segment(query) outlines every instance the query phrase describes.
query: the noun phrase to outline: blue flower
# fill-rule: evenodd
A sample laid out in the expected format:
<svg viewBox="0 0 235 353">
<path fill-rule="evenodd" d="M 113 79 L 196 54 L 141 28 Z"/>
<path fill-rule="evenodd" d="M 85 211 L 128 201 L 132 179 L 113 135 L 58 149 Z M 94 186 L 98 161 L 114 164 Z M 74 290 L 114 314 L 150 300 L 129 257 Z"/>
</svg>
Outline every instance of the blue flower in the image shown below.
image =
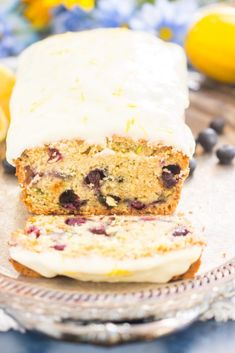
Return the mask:
<svg viewBox="0 0 235 353">
<path fill-rule="evenodd" d="M 0 9 L 1 13 L 4 12 L 6 13 L 16 9 L 19 3 L 19 0 L 0 0 Z"/>
<path fill-rule="evenodd" d="M 63 6 L 59 6 L 53 11 L 53 15 L 52 28 L 53 33 L 62 33 L 68 31 L 77 31 L 87 29 L 102 27 L 117 27 L 127 25 L 131 17 L 134 12 L 136 4 L 136 0 L 100 0 L 97 5 L 97 6 L 93 11 L 87 12 L 78 7 L 75 7 L 71 9 L 67 9 Z"/>
<path fill-rule="evenodd" d="M 2 2 L 0 9 L 0 57 L 13 56 L 17 55 L 26 47 L 33 42 L 38 39 L 38 37 L 26 20 L 21 16 L 18 6 L 18 2 L 15 0 L 7 3 Z"/>
<path fill-rule="evenodd" d="M 182 44 L 189 24 L 195 11 L 197 8 L 197 0 L 179 0 L 171 2 L 166 0 L 157 0 L 154 5 L 145 3 L 142 7 L 131 20 L 129 24 L 132 29 L 148 31 L 157 34 L 161 38 L 168 41 L 172 41 L 179 44 Z"/>
<path fill-rule="evenodd" d="M 117 27 L 124 26 L 128 24 L 136 8 L 136 0 L 99 0 L 97 7 L 94 11 L 94 16 L 98 23 L 98 27 Z"/>
<path fill-rule="evenodd" d="M 52 32 L 55 33 L 61 33 L 69 31 L 80 31 L 80 30 L 93 28 L 97 26 L 95 22 L 92 18 L 92 12 L 88 12 L 84 11 L 79 7 L 75 7 L 71 9 L 67 9 L 63 6 L 59 6 L 53 11 Z"/>
<path fill-rule="evenodd" d="M 140 30 L 150 32 L 154 34 L 158 33 L 157 32 L 157 27 L 161 20 L 161 15 L 158 10 L 156 5 L 145 3 L 134 15 L 130 20 L 129 23 L 130 28 L 136 30 Z"/>
</svg>

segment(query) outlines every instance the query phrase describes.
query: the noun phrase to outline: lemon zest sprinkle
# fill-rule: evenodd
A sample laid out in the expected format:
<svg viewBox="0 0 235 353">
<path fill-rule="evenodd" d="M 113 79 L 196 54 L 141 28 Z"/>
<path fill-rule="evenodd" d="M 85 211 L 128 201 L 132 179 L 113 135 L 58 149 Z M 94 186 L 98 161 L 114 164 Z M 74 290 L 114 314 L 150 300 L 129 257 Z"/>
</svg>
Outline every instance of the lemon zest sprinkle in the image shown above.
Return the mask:
<svg viewBox="0 0 235 353">
<path fill-rule="evenodd" d="M 138 106 L 134 103 L 129 103 L 128 106 L 130 108 L 136 108 Z"/>
<path fill-rule="evenodd" d="M 140 154 L 141 153 L 143 148 L 141 147 L 143 146 L 138 146 L 136 150 L 136 154 Z"/>
<path fill-rule="evenodd" d="M 128 133 L 131 128 L 135 123 L 136 122 L 135 118 L 131 118 L 130 120 L 129 118 L 126 124 L 125 132 Z"/>
<path fill-rule="evenodd" d="M 9 124 L 7 117 L 4 112 L 2 108 L 0 106 L 0 142 L 2 142 L 6 137 Z"/>
<path fill-rule="evenodd" d="M 83 103 L 85 100 L 85 96 L 83 92 L 81 92 L 80 95 L 80 99 Z"/>
<path fill-rule="evenodd" d="M 120 87 L 116 89 L 112 94 L 114 96 L 119 96 L 123 95 L 123 89 Z"/>
<path fill-rule="evenodd" d="M 52 55 L 63 55 L 71 52 L 70 51 L 69 49 L 59 49 L 61 50 L 56 50 L 51 52 Z"/>
<path fill-rule="evenodd" d="M 97 64 L 97 61 L 94 59 L 90 59 L 89 62 L 91 64 Z"/>
<path fill-rule="evenodd" d="M 31 112 L 33 112 L 38 108 L 46 101 L 47 101 L 49 97 L 45 97 L 37 101 L 35 101 L 31 104 L 30 111 Z"/>
<path fill-rule="evenodd" d="M 127 270 L 123 269 L 115 269 L 105 275 L 112 277 L 115 276 L 127 276 L 131 274 L 131 272 Z"/>
</svg>

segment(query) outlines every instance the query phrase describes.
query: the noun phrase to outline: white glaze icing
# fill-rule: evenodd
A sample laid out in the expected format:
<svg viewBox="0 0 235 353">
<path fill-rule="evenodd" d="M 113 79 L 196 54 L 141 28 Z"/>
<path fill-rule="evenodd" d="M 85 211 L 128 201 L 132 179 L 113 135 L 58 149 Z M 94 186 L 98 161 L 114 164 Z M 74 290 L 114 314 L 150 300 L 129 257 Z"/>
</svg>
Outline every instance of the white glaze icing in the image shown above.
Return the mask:
<svg viewBox="0 0 235 353">
<path fill-rule="evenodd" d="M 191 157 L 194 150 L 194 141 L 191 132 L 184 122 L 184 112 L 188 105 L 187 75 L 185 55 L 182 48 L 174 44 L 167 44 L 149 33 L 135 32 L 123 29 L 99 29 L 77 33 L 69 33 L 48 38 L 29 47 L 20 57 L 16 83 L 13 93 L 10 106 L 11 114 L 11 123 L 7 140 L 7 158 L 12 164 L 12 160 L 18 158 L 25 149 L 64 139 L 82 138 L 91 143 L 105 144 L 105 137 L 114 135 L 129 136 L 135 139 L 144 138 L 153 143 L 161 143 L 175 147 Z"/>
<path fill-rule="evenodd" d="M 59 275 L 63 275 L 83 281 L 108 282 L 141 282 L 164 283 L 169 281 L 172 277 L 180 275 L 186 272 L 192 263 L 196 262 L 200 257 L 202 249 L 200 246 L 193 246 L 189 248 L 172 251 L 165 254 L 156 254 L 155 256 L 146 258 L 119 260 L 102 256 L 96 256 L 72 257 L 66 256 L 61 252 L 32 252 L 19 246 L 15 246 L 10 249 L 10 255 L 16 261 L 35 271 L 43 276 L 50 278 Z"/>
</svg>

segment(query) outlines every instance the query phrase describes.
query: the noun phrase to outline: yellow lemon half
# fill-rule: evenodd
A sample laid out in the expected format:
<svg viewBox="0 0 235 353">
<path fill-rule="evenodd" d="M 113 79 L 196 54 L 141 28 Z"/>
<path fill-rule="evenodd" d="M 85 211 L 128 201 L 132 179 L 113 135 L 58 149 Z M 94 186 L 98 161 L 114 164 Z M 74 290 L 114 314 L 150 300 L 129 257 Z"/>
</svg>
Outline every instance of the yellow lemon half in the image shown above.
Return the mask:
<svg viewBox="0 0 235 353">
<path fill-rule="evenodd" d="M 195 21 L 187 34 L 185 42 L 185 49 L 188 57 L 191 63 L 194 67 L 208 76 L 216 80 L 227 83 L 235 83 L 235 7 L 221 4 L 220 5 L 209 6 L 200 12 L 198 14 Z"/>
<path fill-rule="evenodd" d="M 0 106 L 0 142 L 4 141 L 6 137 L 9 124 L 8 120 L 2 108 Z"/>
<path fill-rule="evenodd" d="M 6 67 L 4 65 L 0 64 L 0 106 L 3 110 L 9 122 L 10 118 L 9 107 L 9 102 L 14 85 L 15 81 L 15 77 L 12 71 Z"/>
</svg>

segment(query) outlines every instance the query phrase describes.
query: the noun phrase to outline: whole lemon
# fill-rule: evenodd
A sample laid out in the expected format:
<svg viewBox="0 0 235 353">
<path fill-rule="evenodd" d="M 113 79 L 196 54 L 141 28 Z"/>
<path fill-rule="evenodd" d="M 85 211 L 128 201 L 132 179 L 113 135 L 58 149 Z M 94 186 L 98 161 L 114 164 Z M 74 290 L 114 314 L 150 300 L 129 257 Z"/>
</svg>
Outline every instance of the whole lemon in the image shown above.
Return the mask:
<svg viewBox="0 0 235 353">
<path fill-rule="evenodd" d="M 14 74 L 9 68 L 2 64 L 0 64 L 0 106 L 5 114 L 8 120 L 9 121 L 10 121 L 10 117 L 9 106 L 10 99 L 15 82 L 15 76 Z"/>
<path fill-rule="evenodd" d="M 188 32 L 185 42 L 185 49 L 188 56 L 189 60 L 194 67 L 206 75 L 216 80 L 227 83 L 235 83 L 235 7 L 221 4 L 209 6 L 198 13 L 194 22 Z"/>
<path fill-rule="evenodd" d="M 2 108 L 1 107 L 0 105 L 0 142 L 4 141 L 6 137 L 8 129 L 9 123 L 7 117 L 4 112 Z"/>
</svg>

